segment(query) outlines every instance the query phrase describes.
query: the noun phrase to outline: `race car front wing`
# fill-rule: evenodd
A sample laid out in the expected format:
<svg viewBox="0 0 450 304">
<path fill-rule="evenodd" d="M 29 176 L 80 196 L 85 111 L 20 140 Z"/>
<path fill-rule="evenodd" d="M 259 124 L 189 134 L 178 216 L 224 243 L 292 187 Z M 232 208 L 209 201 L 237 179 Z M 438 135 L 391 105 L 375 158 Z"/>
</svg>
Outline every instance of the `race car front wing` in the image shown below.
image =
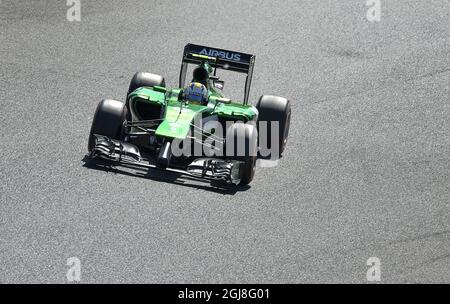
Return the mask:
<svg viewBox="0 0 450 304">
<path fill-rule="evenodd" d="M 171 167 L 169 167 L 169 161 L 164 165 L 151 163 L 142 157 L 138 147 L 132 144 L 123 141 L 115 140 L 105 136 L 94 134 L 95 138 L 95 144 L 93 148 L 89 153 L 89 157 L 93 159 L 100 159 L 108 161 L 115 165 L 120 165 L 128 167 L 137 167 L 141 168 L 165 170 L 192 177 L 214 181 L 222 181 L 236 185 L 240 183 L 240 167 L 243 162 L 232 160 L 209 158 L 200 158 L 196 159 L 188 165 L 185 170 Z M 170 149 L 170 144 L 161 147 L 161 149 Z M 165 154 L 162 150 L 160 154 Z"/>
</svg>

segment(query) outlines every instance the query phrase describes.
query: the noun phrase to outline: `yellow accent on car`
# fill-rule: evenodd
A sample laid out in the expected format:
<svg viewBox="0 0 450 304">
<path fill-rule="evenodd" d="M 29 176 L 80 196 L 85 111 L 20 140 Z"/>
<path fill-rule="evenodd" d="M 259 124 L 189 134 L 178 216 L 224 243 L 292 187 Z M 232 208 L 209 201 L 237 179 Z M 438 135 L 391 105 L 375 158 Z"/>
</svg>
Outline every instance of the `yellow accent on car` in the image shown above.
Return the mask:
<svg viewBox="0 0 450 304">
<path fill-rule="evenodd" d="M 216 59 L 216 57 L 212 57 L 204 55 L 196 54 L 192 54 L 193 57 L 197 57 L 202 59 L 213 60 L 215 61 Z"/>
</svg>

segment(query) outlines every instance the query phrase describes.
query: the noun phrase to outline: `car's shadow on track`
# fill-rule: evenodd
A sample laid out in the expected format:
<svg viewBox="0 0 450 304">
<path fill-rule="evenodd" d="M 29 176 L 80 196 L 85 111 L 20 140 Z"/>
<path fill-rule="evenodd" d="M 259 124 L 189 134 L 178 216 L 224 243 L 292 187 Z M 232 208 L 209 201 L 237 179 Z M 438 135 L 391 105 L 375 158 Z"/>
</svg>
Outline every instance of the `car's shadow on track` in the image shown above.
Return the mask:
<svg viewBox="0 0 450 304">
<path fill-rule="evenodd" d="M 84 168 L 97 170 L 141 178 L 153 180 L 154 181 L 167 183 L 204 190 L 226 195 L 233 195 L 239 192 L 248 190 L 251 187 L 247 185 L 243 186 L 229 185 L 219 181 L 207 181 L 173 172 L 154 169 L 135 169 L 123 168 L 119 166 L 114 166 L 108 163 L 92 159 L 86 155 L 82 158 Z M 187 183 L 190 181 L 196 183 Z"/>
</svg>

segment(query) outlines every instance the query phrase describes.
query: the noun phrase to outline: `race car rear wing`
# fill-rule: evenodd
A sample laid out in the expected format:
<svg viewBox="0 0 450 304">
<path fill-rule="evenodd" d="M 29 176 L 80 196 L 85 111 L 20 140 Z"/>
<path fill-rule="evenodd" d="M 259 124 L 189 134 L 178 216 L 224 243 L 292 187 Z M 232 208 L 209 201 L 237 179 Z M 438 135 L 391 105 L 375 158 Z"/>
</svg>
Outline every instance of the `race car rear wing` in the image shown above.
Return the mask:
<svg viewBox="0 0 450 304">
<path fill-rule="evenodd" d="M 247 105 L 249 95 L 253 71 L 255 56 L 250 54 L 243 53 L 193 44 L 187 44 L 184 49 L 180 74 L 179 86 L 184 88 L 187 69 L 188 64 L 192 64 L 199 65 L 205 62 L 212 66 L 214 69 L 214 76 L 217 69 L 223 69 L 247 74 L 245 85 L 244 98 L 243 102 Z"/>
</svg>

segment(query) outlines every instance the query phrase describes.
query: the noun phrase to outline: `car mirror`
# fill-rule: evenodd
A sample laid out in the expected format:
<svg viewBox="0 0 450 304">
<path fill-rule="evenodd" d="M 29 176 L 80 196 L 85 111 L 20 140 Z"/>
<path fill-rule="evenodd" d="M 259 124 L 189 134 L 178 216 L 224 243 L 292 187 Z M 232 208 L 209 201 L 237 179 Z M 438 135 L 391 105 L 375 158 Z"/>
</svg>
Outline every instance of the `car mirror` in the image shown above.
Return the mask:
<svg viewBox="0 0 450 304">
<path fill-rule="evenodd" d="M 225 98 L 217 98 L 217 102 L 223 103 L 225 104 L 229 104 L 231 103 L 231 99 Z"/>
<path fill-rule="evenodd" d="M 214 81 L 214 86 L 216 89 L 223 90 L 224 86 L 224 81 L 219 80 L 215 80 L 217 81 Z"/>
<path fill-rule="evenodd" d="M 166 93 L 167 91 L 168 90 L 164 87 L 159 86 L 155 86 L 154 85 L 153 90 L 157 92 Z"/>
</svg>

